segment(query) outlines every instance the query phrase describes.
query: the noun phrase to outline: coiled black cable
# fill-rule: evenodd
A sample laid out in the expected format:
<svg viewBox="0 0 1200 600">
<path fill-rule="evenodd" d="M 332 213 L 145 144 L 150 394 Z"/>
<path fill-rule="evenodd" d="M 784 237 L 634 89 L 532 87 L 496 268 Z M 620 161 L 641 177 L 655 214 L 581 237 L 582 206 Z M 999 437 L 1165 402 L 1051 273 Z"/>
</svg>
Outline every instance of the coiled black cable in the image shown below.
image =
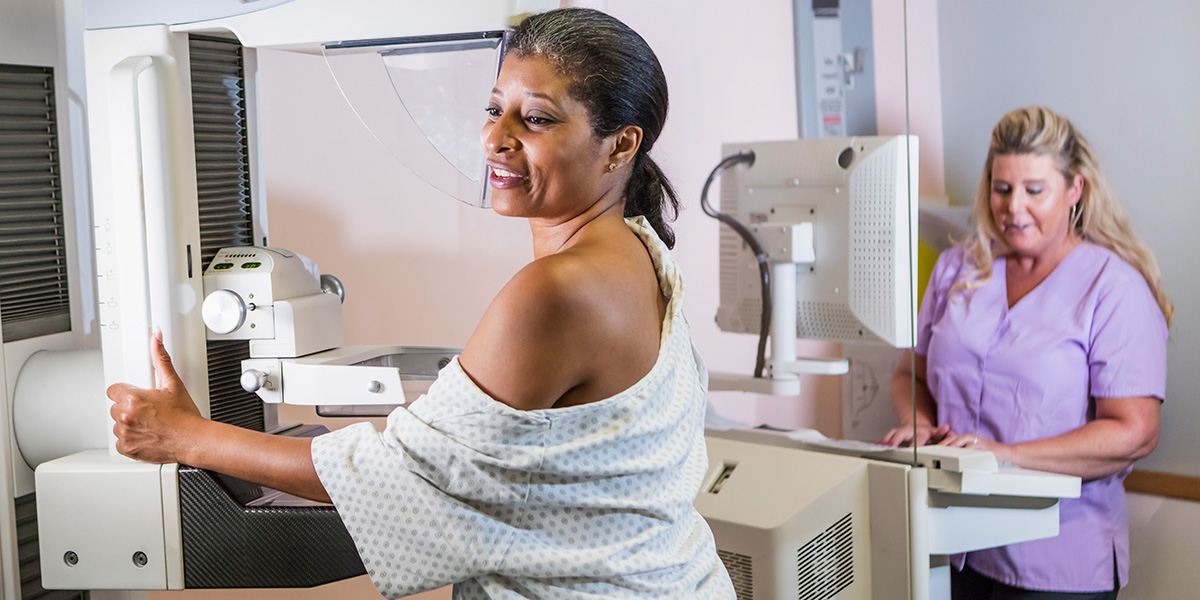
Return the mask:
<svg viewBox="0 0 1200 600">
<path fill-rule="evenodd" d="M 755 158 L 754 151 L 744 151 L 724 158 L 710 173 L 703 187 L 701 197 L 701 207 L 705 214 L 720 221 L 734 230 L 740 236 L 753 252 L 759 268 L 762 303 L 760 330 L 754 377 L 763 378 L 766 361 L 766 347 L 772 316 L 771 287 L 769 257 L 755 236 L 739 221 L 733 216 L 716 211 L 709 205 L 707 197 L 708 191 L 715 178 L 725 170 L 737 164 L 753 165 Z"/>
</svg>

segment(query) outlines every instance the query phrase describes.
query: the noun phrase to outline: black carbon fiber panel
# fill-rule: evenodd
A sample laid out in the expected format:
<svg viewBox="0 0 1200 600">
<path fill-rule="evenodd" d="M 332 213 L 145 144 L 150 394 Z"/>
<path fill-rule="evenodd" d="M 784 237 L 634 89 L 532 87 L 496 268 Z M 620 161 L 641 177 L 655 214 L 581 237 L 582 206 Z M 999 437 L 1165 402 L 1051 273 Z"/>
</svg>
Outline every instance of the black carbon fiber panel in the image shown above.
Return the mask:
<svg viewBox="0 0 1200 600">
<path fill-rule="evenodd" d="M 180 465 L 179 480 L 185 588 L 285 588 L 310 587 L 364 574 L 365 570 L 352 540 L 333 506 L 244 506 L 234 500 L 226 486 L 212 472 Z"/>
</svg>

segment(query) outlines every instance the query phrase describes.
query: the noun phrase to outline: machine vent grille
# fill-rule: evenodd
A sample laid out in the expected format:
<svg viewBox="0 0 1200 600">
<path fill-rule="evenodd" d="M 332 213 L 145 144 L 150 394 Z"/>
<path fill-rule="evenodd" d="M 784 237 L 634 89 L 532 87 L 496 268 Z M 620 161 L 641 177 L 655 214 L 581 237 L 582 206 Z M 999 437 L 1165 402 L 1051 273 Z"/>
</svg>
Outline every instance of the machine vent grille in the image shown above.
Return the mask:
<svg viewBox="0 0 1200 600">
<path fill-rule="evenodd" d="M 201 264 L 204 269 L 222 247 L 253 245 L 253 223 L 251 211 L 249 151 L 242 46 L 236 41 L 212 36 L 190 35 L 189 40 L 201 248 Z M 240 387 L 241 360 L 249 358 L 249 341 L 209 341 L 208 356 L 211 419 L 262 432 L 265 426 L 264 406 L 256 395 L 246 392 Z"/>
<path fill-rule="evenodd" d="M 52 68 L 0 65 L 0 313 L 4 341 L 13 341 L 71 330 L 57 126 Z"/>
<path fill-rule="evenodd" d="M 865 328 L 845 304 L 804 301 L 797 303 L 797 336 L 804 339 L 816 339 L 870 341 L 879 341 L 878 336 Z"/>
<path fill-rule="evenodd" d="M 237 41 L 208 36 L 190 35 L 190 44 L 192 95 L 201 243 L 202 268 L 206 267 L 218 251 L 224 247 L 253 245 L 253 223 L 251 213 L 249 151 L 242 47 Z"/>
<path fill-rule="evenodd" d="M 868 329 L 855 317 L 850 308 L 842 304 L 823 302 L 802 301 L 797 303 L 797 337 L 804 339 L 843 341 L 880 341 L 879 337 Z M 744 297 L 737 304 L 737 314 L 742 323 L 754 323 L 759 317 L 761 309 L 761 299 Z M 743 333 L 756 333 L 757 329 L 747 327 Z"/>
<path fill-rule="evenodd" d="M 86 600 L 90 595 L 84 591 L 68 591 L 62 590 L 48 591 L 43 589 L 41 581 L 40 560 L 38 540 L 36 503 L 34 494 L 28 494 L 14 499 L 14 504 L 17 532 L 19 571 L 21 590 L 20 600 Z"/>
<path fill-rule="evenodd" d="M 265 431 L 265 419 L 262 401 L 254 394 L 245 392 L 240 383 L 241 361 L 250 358 L 249 343 L 244 341 L 230 341 L 219 340 L 207 342 L 207 349 L 210 399 L 210 418 L 215 421 L 235 425 L 256 431 Z"/>
<path fill-rule="evenodd" d="M 853 561 L 852 522 L 851 515 L 847 514 L 797 551 L 797 570 L 798 600 L 830 600 L 853 582 Z"/>
<path fill-rule="evenodd" d="M 719 282 L 720 304 L 727 305 L 735 303 L 739 297 L 739 274 L 742 261 L 755 261 L 749 250 L 744 248 L 745 244 L 733 229 L 722 224 L 719 228 Z M 727 214 L 737 215 L 738 207 L 737 194 L 738 178 L 736 173 L 728 172 L 721 177 L 720 200 L 720 210 Z M 749 319 L 742 320 L 756 327 L 760 316 L 756 311 Z"/>
<path fill-rule="evenodd" d="M 751 556 L 718 549 L 718 554 L 730 576 L 736 593 L 737 600 L 753 600 L 753 584 L 752 561 Z"/>
<path fill-rule="evenodd" d="M 896 327 L 895 299 L 896 281 L 902 280 L 906 265 L 898 264 L 900 245 L 895 235 L 897 220 L 907 212 L 895 203 L 898 190 L 898 172 L 899 144 L 887 144 L 868 155 L 851 175 L 850 221 L 853 225 L 850 238 L 850 304 L 861 321 L 871 328 L 883 332 L 893 332 Z"/>
</svg>

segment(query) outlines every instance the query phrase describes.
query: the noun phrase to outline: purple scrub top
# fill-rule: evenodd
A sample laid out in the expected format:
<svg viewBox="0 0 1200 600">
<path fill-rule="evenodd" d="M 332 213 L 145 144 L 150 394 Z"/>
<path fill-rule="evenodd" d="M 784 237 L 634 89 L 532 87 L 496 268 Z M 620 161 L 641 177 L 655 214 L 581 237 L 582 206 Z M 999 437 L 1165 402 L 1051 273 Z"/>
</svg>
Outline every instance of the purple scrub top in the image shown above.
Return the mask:
<svg viewBox="0 0 1200 600">
<path fill-rule="evenodd" d="M 1071 251 L 1049 276 L 1012 307 L 1008 307 L 1004 257 L 994 259 L 992 278 L 968 296 L 964 291 L 950 295 L 950 287 L 972 270 L 970 260 L 961 245 L 944 252 L 934 269 L 919 313 L 916 353 L 927 357 L 927 385 L 937 405 L 939 424 L 949 424 L 955 433 L 977 434 L 1009 444 L 1054 436 L 1079 428 L 1094 418 L 1091 398 L 1165 396 L 1167 327 L 1159 306 L 1140 272 L 1109 250 L 1084 242 Z M 1041 591 L 1091 592 L 1113 590 L 1114 559 L 1121 586 L 1126 583 L 1128 570 L 1128 523 L 1123 481 L 1129 469 L 1117 474 L 1083 483 L 1080 498 L 1060 501 L 1060 532 L 1057 537 L 969 553 L 965 563 L 983 575 L 1015 587 Z"/>
</svg>

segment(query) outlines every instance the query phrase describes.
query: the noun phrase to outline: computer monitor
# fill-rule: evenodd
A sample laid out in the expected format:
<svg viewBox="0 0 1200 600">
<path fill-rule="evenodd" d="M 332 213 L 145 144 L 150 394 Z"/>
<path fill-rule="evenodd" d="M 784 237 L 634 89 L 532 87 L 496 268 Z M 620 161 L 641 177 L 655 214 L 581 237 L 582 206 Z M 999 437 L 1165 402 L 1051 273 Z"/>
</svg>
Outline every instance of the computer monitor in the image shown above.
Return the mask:
<svg viewBox="0 0 1200 600">
<path fill-rule="evenodd" d="M 797 234 L 787 236 L 785 246 L 795 241 L 811 244 L 811 249 L 788 248 L 788 253 L 808 253 L 808 258 L 794 260 L 796 337 L 815 340 L 867 342 L 883 342 L 898 348 L 912 347 L 916 305 L 917 140 L 916 136 L 884 136 L 793 140 L 723 145 L 723 156 L 752 150 L 754 162 L 724 171 L 721 184 L 721 212 L 734 216 L 763 240 L 785 227 L 794 227 Z M 755 256 L 731 228 L 720 228 L 720 300 L 716 322 L 723 331 L 759 333 L 762 302 L 759 273 Z M 784 316 L 785 307 L 774 306 L 775 314 Z M 777 276 L 772 285 L 790 284 Z"/>
<path fill-rule="evenodd" d="M 771 263 L 772 378 L 789 376 L 778 368 L 794 357 L 794 338 L 843 342 L 881 342 L 901 349 L 913 346 L 916 298 L 917 138 L 906 136 L 813 139 L 724 145 L 724 157 L 752 151 L 754 158 L 722 172 L 721 210 L 747 227 Z M 877 464 L 855 458 L 722 439 L 732 433 L 709 432 L 710 474 L 695 503 L 714 531 L 717 549 L 733 578 L 739 600 L 909 598 L 928 565 L 915 566 L 910 546 L 906 466 Z M 716 324 L 727 332 L 759 333 L 762 321 L 761 269 L 754 252 L 731 227 L 720 228 L 720 300 Z"/>
</svg>

